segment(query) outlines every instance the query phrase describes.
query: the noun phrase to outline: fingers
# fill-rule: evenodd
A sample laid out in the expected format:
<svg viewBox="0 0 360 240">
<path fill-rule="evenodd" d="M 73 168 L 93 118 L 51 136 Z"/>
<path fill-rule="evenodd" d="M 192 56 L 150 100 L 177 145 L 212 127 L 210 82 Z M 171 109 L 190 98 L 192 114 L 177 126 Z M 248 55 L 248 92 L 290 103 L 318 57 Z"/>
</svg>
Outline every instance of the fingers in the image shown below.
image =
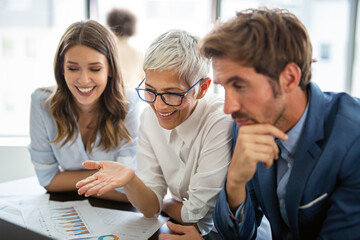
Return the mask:
<svg viewBox="0 0 360 240">
<path fill-rule="evenodd" d="M 84 167 L 90 169 L 98 169 L 102 168 L 102 162 L 100 161 L 94 161 L 86 160 L 88 161 L 84 161 L 83 164 Z"/>
<path fill-rule="evenodd" d="M 182 239 L 186 240 L 181 236 L 168 233 L 162 233 L 160 234 L 158 239 L 161 240 L 184 240 Z"/>
<path fill-rule="evenodd" d="M 118 188 L 112 183 L 108 183 L 110 184 L 104 183 L 99 189 L 97 193 L 98 196 L 100 196 L 104 194 L 109 191 L 114 190 L 116 188 Z"/>
<path fill-rule="evenodd" d="M 257 124 L 255 125 L 244 126 L 240 128 L 239 127 L 239 131 L 236 145 L 242 146 L 243 149 L 250 148 L 253 152 L 257 152 L 261 153 L 268 154 L 271 161 L 274 159 L 278 159 L 279 149 L 273 137 L 284 140 L 288 140 L 288 136 L 283 132 L 277 128 L 269 124 Z M 255 145 L 250 144 L 256 144 Z"/>
<path fill-rule="evenodd" d="M 102 168 L 103 164 L 102 161 L 97 161 L 99 162 L 94 161 L 86 160 L 88 161 L 84 161 L 82 164 L 85 168 L 92 169 L 98 169 Z M 97 179 L 96 174 L 93 175 L 88 177 L 76 183 L 76 188 L 80 188 L 85 185 L 96 180 Z"/>
<path fill-rule="evenodd" d="M 85 187 L 88 187 L 88 189 L 84 192 L 86 197 L 94 195 L 96 195 L 100 196 L 99 192 L 100 190 L 101 189 L 106 186 L 106 183 L 102 182 L 94 182 L 94 184 L 90 184 Z M 80 189 L 79 190 L 80 192 Z"/>
<path fill-rule="evenodd" d="M 76 183 L 76 188 L 78 188 L 78 194 L 80 195 L 85 194 L 86 197 L 89 196 L 93 195 L 95 192 L 95 187 L 102 183 L 102 182 L 98 180 L 97 174 L 94 174 Z M 90 189 L 92 189 L 93 190 L 89 192 Z"/>
<path fill-rule="evenodd" d="M 284 140 L 288 140 L 288 136 L 281 130 L 269 124 L 255 124 L 253 125 L 248 125 L 240 127 L 232 159 L 228 172 L 228 181 L 230 177 L 230 180 L 237 184 L 244 184 L 252 178 L 256 171 L 258 162 L 262 162 L 266 168 L 270 168 L 273 164 L 274 159 L 278 159 L 279 149 L 273 137 Z"/>
<path fill-rule="evenodd" d="M 276 142 L 274 141 L 272 142 L 273 146 L 274 154 L 274 159 L 278 159 L 279 157 L 279 155 L 280 151 L 278 146 Z"/>
<path fill-rule="evenodd" d="M 279 155 L 279 148 L 277 144 L 272 138 L 271 136 L 266 136 L 271 138 L 269 141 L 263 144 L 253 143 L 248 143 L 247 146 L 248 150 L 252 151 L 251 152 L 249 157 L 251 157 L 251 154 L 256 153 L 260 153 L 262 157 L 261 159 L 265 158 L 271 160 L 271 163 L 274 159 L 278 159 Z"/>
<path fill-rule="evenodd" d="M 179 224 L 176 224 L 170 221 L 167 221 L 167 225 L 170 230 L 174 233 L 179 234 L 185 234 L 183 233 L 187 230 L 183 228 L 187 228 L 186 227 Z"/>
<path fill-rule="evenodd" d="M 255 153 L 253 154 L 254 159 L 258 160 L 257 161 L 257 162 L 255 161 L 253 162 L 256 164 L 258 162 L 262 162 L 266 168 L 270 168 L 272 166 L 273 162 L 273 157 L 269 157 L 269 154 L 259 153 Z"/>
<path fill-rule="evenodd" d="M 91 176 L 90 176 L 76 183 L 76 188 L 80 188 L 87 184 L 88 184 L 96 180 L 97 178 L 93 175 Z"/>
<path fill-rule="evenodd" d="M 92 188 L 99 183 L 96 181 L 96 177 L 92 176 L 91 176 L 87 178 L 78 182 L 76 185 L 77 188 L 79 188 L 78 190 L 78 194 L 81 195 L 85 193 L 91 188 Z M 88 180 L 91 179 L 93 180 Z"/>
<path fill-rule="evenodd" d="M 267 136 L 265 137 L 270 137 L 270 141 L 260 144 L 257 142 L 245 142 L 245 141 L 237 144 L 233 157 L 237 158 L 237 156 L 239 156 L 244 159 L 248 159 L 250 161 L 254 161 L 254 165 L 257 161 L 262 162 L 267 166 L 271 166 L 273 162 L 273 160 L 278 158 L 279 151 L 278 147 L 276 143 L 272 138 L 271 136 Z"/>
<path fill-rule="evenodd" d="M 281 130 L 274 126 L 270 124 L 258 124 L 254 125 L 250 125 L 239 128 L 239 136 L 242 134 L 249 134 L 266 135 L 270 135 L 276 138 L 278 138 L 282 140 L 288 140 L 288 136 Z"/>
<path fill-rule="evenodd" d="M 85 194 L 86 197 L 94 195 L 96 195 L 100 196 L 109 191 L 113 189 L 111 186 L 111 184 L 106 183 L 108 182 L 97 181 L 99 180 L 92 182 L 87 184 L 80 188 L 79 187 L 78 194 L 80 195 Z"/>
<path fill-rule="evenodd" d="M 185 226 L 178 224 L 173 223 L 169 220 L 167 223 L 168 228 L 174 233 L 161 233 L 159 236 L 159 240 L 186 240 L 190 239 L 195 240 L 203 240 L 203 239 L 197 230 L 194 226 Z"/>
</svg>

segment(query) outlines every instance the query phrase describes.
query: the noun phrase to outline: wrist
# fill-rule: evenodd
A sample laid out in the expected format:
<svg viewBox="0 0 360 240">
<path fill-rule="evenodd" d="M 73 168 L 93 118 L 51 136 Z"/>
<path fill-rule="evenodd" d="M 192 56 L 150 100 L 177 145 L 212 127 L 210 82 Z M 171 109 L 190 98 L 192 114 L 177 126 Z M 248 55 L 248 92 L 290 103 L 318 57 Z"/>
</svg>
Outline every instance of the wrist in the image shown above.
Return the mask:
<svg viewBox="0 0 360 240">
<path fill-rule="evenodd" d="M 227 181 L 226 186 L 226 193 L 229 206 L 232 211 L 235 212 L 238 207 L 245 201 L 246 197 L 246 183 L 235 183 L 231 181 Z"/>
</svg>

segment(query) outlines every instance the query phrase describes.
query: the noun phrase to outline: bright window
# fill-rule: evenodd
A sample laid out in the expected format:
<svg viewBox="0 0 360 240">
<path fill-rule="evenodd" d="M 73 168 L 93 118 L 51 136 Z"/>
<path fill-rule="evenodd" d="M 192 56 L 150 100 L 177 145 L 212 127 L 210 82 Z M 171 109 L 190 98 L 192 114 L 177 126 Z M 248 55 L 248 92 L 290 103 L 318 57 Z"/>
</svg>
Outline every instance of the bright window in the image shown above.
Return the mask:
<svg viewBox="0 0 360 240">
<path fill-rule="evenodd" d="M 174 29 L 178 29 L 185 30 L 194 35 L 202 38 L 210 29 L 211 15 L 211 0 L 131 0 L 98 0 L 99 14 L 99 20 L 102 24 L 106 25 L 106 17 L 112 8 L 117 8 L 126 9 L 132 12 L 137 17 L 137 29 L 135 35 L 131 38 L 129 40 L 132 45 L 145 52 L 148 47 L 154 39 L 169 30 Z"/>
<path fill-rule="evenodd" d="M 357 24 L 356 23 L 357 28 L 356 32 L 357 34 L 355 40 L 356 47 L 355 48 L 355 55 L 353 72 L 352 83 L 352 91 L 351 93 L 355 96 L 359 97 L 360 98 L 360 56 L 360 26 L 359 22 L 360 20 L 360 16 L 358 13 Z"/>
<path fill-rule="evenodd" d="M 28 136 L 29 122 L 30 95 L 36 88 L 46 86 L 55 85 L 55 81 L 53 71 L 53 60 L 58 43 L 66 28 L 73 22 L 85 19 L 85 1 L 61 0 L 0 0 L 0 108 L 0 136 Z"/>
<path fill-rule="evenodd" d="M 0 125 L 0 136 L 28 136 L 29 125 L 30 94 L 39 87 L 55 85 L 55 80 L 53 74 L 53 58 L 59 41 L 66 28 L 72 23 L 86 18 L 86 0 L 0 0 Z M 251 7 L 267 6 L 271 8 L 276 7 L 288 9 L 299 17 L 308 29 L 313 45 L 313 53 L 318 62 L 313 64 L 313 79 L 323 90 L 340 91 L 346 90 L 346 84 L 349 34 L 350 18 L 350 0 L 269 0 L 265 1 L 249 0 L 221 0 L 221 18 L 225 19 L 235 16 L 235 12 Z M 134 13 L 138 20 L 136 35 L 129 40 L 131 44 L 144 52 L 155 38 L 161 34 L 171 29 L 182 29 L 200 37 L 204 36 L 212 27 L 211 23 L 214 0 L 93 0 L 90 6 L 95 8 L 89 12 L 96 12 L 99 22 L 106 24 L 106 14 L 114 7 L 127 9 Z M 360 97 L 360 62 L 356 57 L 358 53 L 355 57 L 355 63 L 352 89 L 352 93 Z M 360 51 L 357 47 L 356 54 Z"/>
<path fill-rule="evenodd" d="M 306 27 L 309 33 L 313 48 L 313 57 L 318 61 L 312 65 L 312 81 L 318 84 L 323 91 L 346 91 L 346 73 L 348 44 L 349 28 L 349 19 L 350 1 L 346 0 L 316 0 L 312 1 L 304 0 L 272 0 L 264 1 L 250 0 L 246 1 L 232 0 L 222 0 L 221 16 L 224 19 L 234 16 L 236 11 L 243 10 L 249 8 L 256 8 L 260 6 L 265 6 L 269 8 L 284 8 L 295 14 L 303 23 Z"/>
</svg>

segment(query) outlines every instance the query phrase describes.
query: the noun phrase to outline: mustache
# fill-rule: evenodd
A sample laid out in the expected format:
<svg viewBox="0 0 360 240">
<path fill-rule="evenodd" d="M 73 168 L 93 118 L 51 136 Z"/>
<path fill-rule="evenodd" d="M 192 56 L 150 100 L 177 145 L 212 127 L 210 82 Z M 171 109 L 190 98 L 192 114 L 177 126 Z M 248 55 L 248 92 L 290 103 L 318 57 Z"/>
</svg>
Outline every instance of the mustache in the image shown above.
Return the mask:
<svg viewBox="0 0 360 240">
<path fill-rule="evenodd" d="M 233 112 L 235 113 L 231 113 L 232 120 L 233 119 L 248 119 L 249 117 L 247 114 L 239 112 Z"/>
</svg>

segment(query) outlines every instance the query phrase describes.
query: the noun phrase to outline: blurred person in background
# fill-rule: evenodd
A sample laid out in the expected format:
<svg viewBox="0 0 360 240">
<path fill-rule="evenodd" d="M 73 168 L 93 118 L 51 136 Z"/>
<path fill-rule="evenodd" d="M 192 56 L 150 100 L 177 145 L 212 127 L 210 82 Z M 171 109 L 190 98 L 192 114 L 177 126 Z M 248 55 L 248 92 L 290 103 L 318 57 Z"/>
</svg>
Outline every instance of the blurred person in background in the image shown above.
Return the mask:
<svg viewBox="0 0 360 240">
<path fill-rule="evenodd" d="M 117 38 L 117 43 L 119 51 L 119 61 L 122 71 L 123 78 L 127 87 L 134 88 L 136 87 L 139 81 L 143 78 L 144 74 L 142 66 L 143 62 L 143 53 L 133 47 L 129 43 L 129 38 L 135 34 L 136 28 L 136 22 L 137 20 L 134 14 L 127 10 L 123 9 L 113 9 L 108 13 L 107 18 L 107 24 L 109 28 L 113 31 Z"/>
</svg>

